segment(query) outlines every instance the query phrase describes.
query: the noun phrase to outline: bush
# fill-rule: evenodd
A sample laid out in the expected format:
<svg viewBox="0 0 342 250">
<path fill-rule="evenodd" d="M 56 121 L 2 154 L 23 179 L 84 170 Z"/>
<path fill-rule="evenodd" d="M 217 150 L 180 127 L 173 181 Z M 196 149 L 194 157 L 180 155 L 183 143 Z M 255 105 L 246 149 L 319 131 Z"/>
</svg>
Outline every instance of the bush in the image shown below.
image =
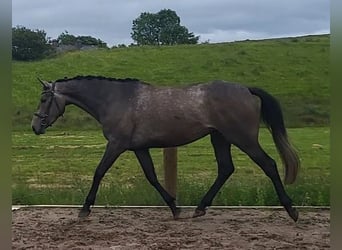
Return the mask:
<svg viewBox="0 0 342 250">
<path fill-rule="evenodd" d="M 80 47 L 87 46 L 95 46 L 101 48 L 108 48 L 106 43 L 104 42 L 100 39 L 95 38 L 91 36 L 75 36 L 71 34 L 68 33 L 68 31 L 66 31 L 61 34 L 60 34 L 55 42 L 57 42 L 58 45 L 72 45 L 82 48 Z"/>
<path fill-rule="evenodd" d="M 12 29 L 12 58 L 16 60 L 28 61 L 33 60 L 41 59 L 47 56 L 52 54 L 54 51 L 52 47 L 49 43 L 46 36 L 46 32 L 43 30 L 30 30 L 25 27 L 21 26 L 17 26 Z"/>
</svg>

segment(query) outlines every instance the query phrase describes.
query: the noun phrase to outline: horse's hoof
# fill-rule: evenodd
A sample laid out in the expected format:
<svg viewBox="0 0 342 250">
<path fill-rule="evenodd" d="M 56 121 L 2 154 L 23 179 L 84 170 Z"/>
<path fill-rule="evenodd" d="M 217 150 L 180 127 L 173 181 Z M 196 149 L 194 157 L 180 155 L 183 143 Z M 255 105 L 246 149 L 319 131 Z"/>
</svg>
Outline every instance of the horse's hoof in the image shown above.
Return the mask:
<svg viewBox="0 0 342 250">
<path fill-rule="evenodd" d="M 89 215 L 91 211 L 90 209 L 81 209 L 78 215 L 79 218 L 84 218 L 88 216 L 89 216 Z"/>
<path fill-rule="evenodd" d="M 198 217 L 203 216 L 207 213 L 206 212 L 205 210 L 196 209 L 192 217 L 194 218 Z"/>
<path fill-rule="evenodd" d="M 289 216 L 295 221 L 293 222 L 297 222 L 299 215 L 298 211 L 294 208 L 292 208 L 292 209 L 288 211 Z"/>
<path fill-rule="evenodd" d="M 176 208 L 175 212 L 173 214 L 174 220 L 178 220 L 180 217 L 181 209 L 180 208 Z"/>
</svg>

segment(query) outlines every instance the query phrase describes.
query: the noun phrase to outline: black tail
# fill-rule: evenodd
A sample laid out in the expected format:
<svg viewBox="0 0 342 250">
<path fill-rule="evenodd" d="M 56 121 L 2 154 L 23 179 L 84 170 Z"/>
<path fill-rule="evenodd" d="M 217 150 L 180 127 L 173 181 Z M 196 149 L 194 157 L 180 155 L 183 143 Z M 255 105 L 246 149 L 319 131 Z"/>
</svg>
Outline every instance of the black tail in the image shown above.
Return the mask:
<svg viewBox="0 0 342 250">
<path fill-rule="evenodd" d="M 263 120 L 265 124 L 271 132 L 274 141 L 277 149 L 281 157 L 285 170 L 285 183 L 290 184 L 294 182 L 297 176 L 300 163 L 299 158 L 296 152 L 288 140 L 287 133 L 285 126 L 282 111 L 279 102 L 275 98 L 265 91 L 259 88 L 250 87 L 249 89 L 252 94 L 258 96 L 261 100 L 261 113 Z"/>
</svg>

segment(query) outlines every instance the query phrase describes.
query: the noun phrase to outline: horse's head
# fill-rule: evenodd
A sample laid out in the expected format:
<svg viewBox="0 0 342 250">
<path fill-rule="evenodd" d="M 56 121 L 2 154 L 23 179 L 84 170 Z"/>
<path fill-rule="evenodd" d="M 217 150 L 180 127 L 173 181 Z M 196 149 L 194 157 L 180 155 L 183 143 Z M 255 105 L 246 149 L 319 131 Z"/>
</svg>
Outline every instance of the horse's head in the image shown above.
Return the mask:
<svg viewBox="0 0 342 250">
<path fill-rule="evenodd" d="M 43 81 L 38 78 L 39 82 L 42 84 L 43 88 L 40 101 L 37 112 L 35 112 L 32 121 L 31 125 L 33 130 L 36 135 L 44 134 L 47 127 L 51 126 L 59 117 L 59 116 L 63 115 L 65 108 L 65 98 L 60 94 L 55 91 L 55 82 L 50 83 Z"/>
</svg>

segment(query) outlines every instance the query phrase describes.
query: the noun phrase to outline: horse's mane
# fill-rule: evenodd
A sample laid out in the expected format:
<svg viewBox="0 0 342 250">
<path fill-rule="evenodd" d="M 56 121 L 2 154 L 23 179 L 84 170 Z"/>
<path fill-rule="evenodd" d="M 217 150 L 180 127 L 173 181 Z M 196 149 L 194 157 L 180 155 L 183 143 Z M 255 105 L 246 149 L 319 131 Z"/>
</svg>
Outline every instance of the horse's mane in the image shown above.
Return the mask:
<svg viewBox="0 0 342 250">
<path fill-rule="evenodd" d="M 122 79 L 120 78 L 116 78 L 100 76 L 86 75 L 88 76 L 77 75 L 77 76 L 70 78 L 66 77 L 59 79 L 58 79 L 54 82 L 65 82 L 75 80 L 104 80 L 122 82 L 142 82 L 138 79 L 132 78 L 126 78 Z"/>
</svg>

